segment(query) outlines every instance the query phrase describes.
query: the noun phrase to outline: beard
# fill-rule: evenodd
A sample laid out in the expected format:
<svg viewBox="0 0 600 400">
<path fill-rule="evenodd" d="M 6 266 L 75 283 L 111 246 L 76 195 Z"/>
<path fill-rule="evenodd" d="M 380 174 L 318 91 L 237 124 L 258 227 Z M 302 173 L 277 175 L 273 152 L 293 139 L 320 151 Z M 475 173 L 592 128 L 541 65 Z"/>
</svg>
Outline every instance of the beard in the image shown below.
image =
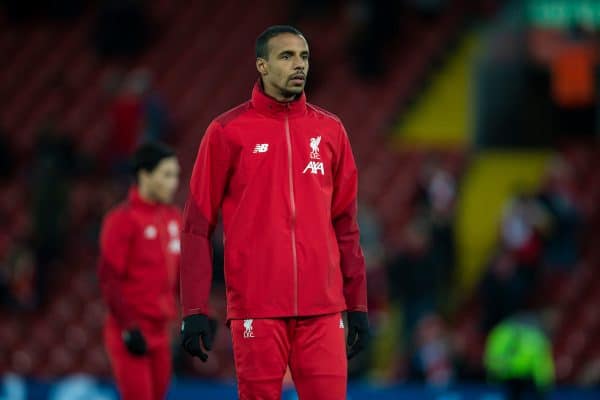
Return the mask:
<svg viewBox="0 0 600 400">
<path fill-rule="evenodd" d="M 304 85 L 300 86 L 294 86 L 280 87 L 280 92 L 283 98 L 296 98 L 301 95 L 304 89 Z"/>
</svg>

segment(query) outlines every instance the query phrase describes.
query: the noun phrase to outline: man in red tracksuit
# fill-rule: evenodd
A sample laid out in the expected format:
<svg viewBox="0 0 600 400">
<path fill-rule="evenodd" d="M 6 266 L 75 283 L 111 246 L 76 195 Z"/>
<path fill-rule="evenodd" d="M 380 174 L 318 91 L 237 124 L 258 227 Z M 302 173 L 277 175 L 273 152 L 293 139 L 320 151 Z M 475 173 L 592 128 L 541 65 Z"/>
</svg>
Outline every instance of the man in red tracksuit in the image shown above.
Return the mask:
<svg viewBox="0 0 600 400">
<path fill-rule="evenodd" d="M 180 234 L 181 216 L 178 208 L 170 205 L 178 185 L 179 166 L 173 151 L 159 143 L 148 143 L 141 146 L 134 155 L 133 167 L 137 184 L 131 188 L 128 200 L 110 211 L 103 222 L 100 241 L 99 277 L 103 296 L 108 306 L 109 311 L 104 330 L 105 345 L 111 362 L 117 386 L 123 400 L 159 400 L 165 397 L 171 373 L 171 359 L 169 327 L 175 316 L 175 302 L 180 246 Z"/>
<path fill-rule="evenodd" d="M 290 26 L 274 26 L 260 35 L 256 44 L 256 64 L 260 77 L 253 90 L 251 100 L 217 117 L 209 126 L 202 140 L 190 182 L 190 196 L 185 207 L 182 240 L 181 295 L 183 308 L 182 345 L 191 354 L 205 360 L 212 344 L 207 314 L 212 264 L 209 240 L 221 208 L 224 226 L 225 272 L 227 295 L 227 317 L 231 331 L 240 399 L 280 399 L 284 373 L 289 365 L 300 400 L 346 399 L 347 359 L 365 347 L 368 337 L 365 267 L 356 219 L 357 205 L 357 172 L 348 137 L 341 122 L 336 116 L 306 102 L 303 89 L 308 71 L 308 46 L 303 34 Z M 348 354 L 346 350 L 342 313 L 347 310 Z"/>
</svg>

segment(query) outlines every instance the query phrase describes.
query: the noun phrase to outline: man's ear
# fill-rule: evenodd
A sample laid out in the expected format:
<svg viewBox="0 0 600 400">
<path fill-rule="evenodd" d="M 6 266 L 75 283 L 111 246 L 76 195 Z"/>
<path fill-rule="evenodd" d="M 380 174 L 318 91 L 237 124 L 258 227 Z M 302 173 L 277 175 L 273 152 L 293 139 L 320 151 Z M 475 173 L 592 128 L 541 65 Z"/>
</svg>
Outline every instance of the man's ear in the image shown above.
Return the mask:
<svg viewBox="0 0 600 400">
<path fill-rule="evenodd" d="M 267 62 L 265 59 L 261 58 L 257 58 L 256 61 L 256 66 L 257 70 L 261 76 L 264 76 L 268 74 Z"/>
</svg>

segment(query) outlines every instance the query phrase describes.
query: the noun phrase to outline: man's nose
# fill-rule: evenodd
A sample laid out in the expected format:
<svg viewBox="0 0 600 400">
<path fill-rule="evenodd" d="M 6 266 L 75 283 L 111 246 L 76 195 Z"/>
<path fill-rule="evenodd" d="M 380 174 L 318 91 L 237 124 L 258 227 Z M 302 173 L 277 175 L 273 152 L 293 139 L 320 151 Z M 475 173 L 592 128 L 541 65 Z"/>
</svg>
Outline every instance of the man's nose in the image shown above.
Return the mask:
<svg viewBox="0 0 600 400">
<path fill-rule="evenodd" d="M 297 70 L 304 70 L 306 66 L 306 60 L 305 60 L 301 58 L 297 58 L 294 64 L 293 68 Z"/>
</svg>

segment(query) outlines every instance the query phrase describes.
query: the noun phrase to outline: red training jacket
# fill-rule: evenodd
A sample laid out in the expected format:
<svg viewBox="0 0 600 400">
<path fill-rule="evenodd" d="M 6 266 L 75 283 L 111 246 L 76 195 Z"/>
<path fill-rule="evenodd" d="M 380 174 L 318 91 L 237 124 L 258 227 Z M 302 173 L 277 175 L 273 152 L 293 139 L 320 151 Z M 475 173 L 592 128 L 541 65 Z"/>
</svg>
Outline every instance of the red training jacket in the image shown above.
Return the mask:
<svg viewBox="0 0 600 400">
<path fill-rule="evenodd" d="M 209 241 L 221 207 L 224 227 L 225 267 L 228 319 L 267 318 L 319 315 L 347 310 L 366 311 L 366 283 L 364 258 L 359 243 L 359 230 L 356 219 L 357 207 L 357 172 L 348 137 L 340 120 L 335 116 L 306 102 L 305 94 L 291 103 L 281 103 L 267 96 L 258 82 L 254 88 L 251 100 L 217 117 L 209 126 L 201 142 L 190 183 L 190 196 L 185 206 L 182 239 L 181 294 L 184 315 L 207 314 L 212 270 L 212 254 Z"/>
<path fill-rule="evenodd" d="M 157 325 L 162 326 L 174 318 L 176 309 L 175 305 L 177 281 L 177 271 L 180 253 L 180 235 L 181 217 L 180 212 L 175 206 L 148 202 L 141 198 L 135 186 L 130 191 L 128 200 L 110 211 L 105 217 L 101 231 L 100 244 L 99 277 L 103 296 L 109 308 L 109 314 L 124 330 L 136 326 L 145 331 L 156 330 Z"/>
</svg>

